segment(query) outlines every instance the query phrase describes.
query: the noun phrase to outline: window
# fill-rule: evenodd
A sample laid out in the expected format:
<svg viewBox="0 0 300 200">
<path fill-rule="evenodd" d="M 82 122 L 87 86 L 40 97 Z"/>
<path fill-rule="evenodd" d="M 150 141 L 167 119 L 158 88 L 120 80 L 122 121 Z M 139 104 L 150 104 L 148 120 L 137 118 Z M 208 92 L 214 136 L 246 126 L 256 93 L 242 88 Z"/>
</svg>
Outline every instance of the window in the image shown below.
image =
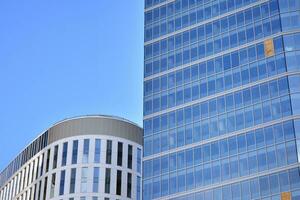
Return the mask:
<svg viewBox="0 0 300 200">
<path fill-rule="evenodd" d="M 100 163 L 100 159 L 101 145 L 101 140 L 100 139 L 96 139 L 95 142 L 95 147 L 94 162 L 96 163 Z"/>
<path fill-rule="evenodd" d="M 39 170 L 40 165 L 39 167 L 40 163 L 40 157 L 37 158 L 36 173 L 35 171 L 36 174 L 35 179 L 38 179 L 39 172 L 38 174 Z"/>
<path fill-rule="evenodd" d="M 81 171 L 81 191 L 82 193 L 86 193 L 87 191 L 87 187 L 88 173 L 88 169 L 87 167 L 83 167 Z"/>
<path fill-rule="evenodd" d="M 88 163 L 89 151 L 89 139 L 84 139 L 83 153 L 82 162 L 84 163 Z"/>
<path fill-rule="evenodd" d="M 289 175 L 290 179 L 291 189 L 299 189 L 300 187 L 300 177 L 299 168 L 295 168 L 297 169 L 293 169 L 289 170 Z"/>
<path fill-rule="evenodd" d="M 57 166 L 57 162 L 58 152 L 58 146 L 57 144 L 54 148 L 54 152 L 53 163 L 53 168 L 54 170 Z"/>
<path fill-rule="evenodd" d="M 150 161 L 146 161 L 142 164 L 144 164 L 143 169 L 143 173 L 145 178 L 151 177 L 152 175 L 152 160 L 148 160 Z"/>
<path fill-rule="evenodd" d="M 299 14 L 298 12 L 290 12 L 288 13 L 282 14 L 281 17 L 282 25 L 282 29 L 285 31 L 293 30 L 299 28 L 300 19 Z"/>
<path fill-rule="evenodd" d="M 240 199 L 241 197 L 240 185 L 238 184 L 233 184 L 231 185 L 232 195 L 232 199 Z"/>
<path fill-rule="evenodd" d="M 38 192 L 38 200 L 39 200 L 41 192 L 41 188 L 42 182 L 40 179 L 39 184 L 38 189 L 39 187 Z M 19 186 L 19 188 L 20 188 L 20 187 Z"/>
<path fill-rule="evenodd" d="M 31 179 L 31 183 L 32 183 L 34 179 L 35 167 L 35 159 L 32 164 L 32 170 Z M 37 172 L 36 171 L 36 173 L 37 173 Z"/>
<path fill-rule="evenodd" d="M 144 155 L 151 155 L 152 153 L 152 137 L 147 137 L 149 138 L 144 138 Z"/>
<path fill-rule="evenodd" d="M 107 168 L 106 167 L 105 176 L 105 193 L 109 194 L 110 192 L 110 183 L 111 179 L 110 181 L 111 177 L 111 169 Z"/>
<path fill-rule="evenodd" d="M 100 171 L 99 167 L 94 167 L 93 182 L 93 192 L 96 193 L 97 193 L 99 189 L 98 190 L 99 186 L 99 171 Z"/>
<path fill-rule="evenodd" d="M 128 145 L 128 154 L 127 165 L 129 166 L 126 166 L 130 169 L 132 169 L 132 158 L 133 150 L 132 145 Z"/>
<path fill-rule="evenodd" d="M 266 154 L 265 150 L 261 149 L 263 150 L 259 150 L 257 153 L 258 166 L 258 170 L 261 171 L 268 169 L 267 168 Z"/>
<path fill-rule="evenodd" d="M 121 170 L 117 170 L 117 174 L 116 189 L 116 193 L 117 195 L 121 195 L 121 191 L 122 181 L 122 171 Z"/>
<path fill-rule="evenodd" d="M 137 176 L 137 185 L 136 192 L 137 190 L 136 196 L 137 194 L 136 198 L 137 200 L 141 200 L 141 177 Z M 162 183 L 162 187 L 163 189 L 163 185 Z"/>
<path fill-rule="evenodd" d="M 65 166 L 67 161 L 67 156 L 68 144 L 66 141 L 64 144 L 63 142 L 63 146 L 62 159 L 62 166 Z"/>
<path fill-rule="evenodd" d="M 287 160 L 288 164 L 292 164 L 297 162 L 297 152 L 296 148 L 297 149 L 295 141 L 291 141 L 286 143 L 286 148 Z"/>
<path fill-rule="evenodd" d="M 54 197 L 54 193 L 56 181 L 56 173 L 53 173 L 51 179 L 51 183 L 50 194 L 50 198 L 53 198 Z"/>
<path fill-rule="evenodd" d="M 73 143 L 72 158 L 72 164 L 77 164 L 78 150 L 78 140 L 74 140 Z"/>
<path fill-rule="evenodd" d="M 178 178 L 177 176 L 178 186 L 178 191 L 184 191 L 186 187 L 186 181 L 185 183 L 186 175 L 185 170 L 182 170 L 178 172 Z"/>
<path fill-rule="evenodd" d="M 48 172 L 49 168 L 50 156 L 50 152 L 51 152 L 49 148 L 47 152 L 46 165 L 46 174 Z"/>
<path fill-rule="evenodd" d="M 34 184 L 33 188 L 34 187 L 33 195 L 33 199 L 37 198 L 36 197 L 37 191 L 36 192 L 37 184 L 38 183 Z M 14 196 L 16 193 L 16 186 L 15 184 Z"/>
<path fill-rule="evenodd" d="M 118 149 L 117 164 L 118 166 L 122 166 L 123 152 L 123 143 L 122 142 L 118 142 Z"/>
<path fill-rule="evenodd" d="M 139 148 L 137 148 L 137 172 L 140 173 L 141 173 L 141 168 L 142 156 L 141 149 Z"/>
<path fill-rule="evenodd" d="M 23 171 L 20 172 L 18 178 L 19 176 L 18 183 L 19 183 L 18 186 L 18 192 L 16 193 L 19 193 L 21 189 L 21 187 L 22 179 L 21 181 L 22 177 Z"/>
<path fill-rule="evenodd" d="M 106 146 L 107 144 L 106 149 L 106 164 L 111 164 L 112 149 L 112 141 L 111 140 L 107 140 Z"/>
<path fill-rule="evenodd" d="M 70 183 L 70 191 L 69 189 L 70 194 L 74 193 L 75 191 L 76 177 L 76 168 L 72 168 L 71 170 Z"/>
<path fill-rule="evenodd" d="M 27 176 L 27 185 L 26 186 L 30 185 L 29 184 L 30 178 L 30 170 L 32 165 L 30 164 L 28 165 Z"/>
<path fill-rule="evenodd" d="M 23 175 L 22 186 L 21 190 L 23 190 L 25 187 L 25 181 L 26 177 L 27 167 L 24 167 L 26 168 L 22 171 L 24 172 Z"/>
<path fill-rule="evenodd" d="M 47 188 L 48 181 L 48 177 L 46 175 L 44 185 L 43 195 L 43 198 L 41 199 L 46 200 Z M 26 195 L 25 198 L 23 199 L 26 199 Z M 26 192 L 26 194 L 27 194 L 27 193 Z"/>
<path fill-rule="evenodd" d="M 127 175 L 127 197 L 130 198 L 131 198 L 132 183 L 132 175 L 133 174 L 129 173 Z"/>
<path fill-rule="evenodd" d="M 65 179 L 65 170 L 61 171 L 60 183 L 59 194 L 59 195 L 63 195 L 64 193 Z"/>
</svg>

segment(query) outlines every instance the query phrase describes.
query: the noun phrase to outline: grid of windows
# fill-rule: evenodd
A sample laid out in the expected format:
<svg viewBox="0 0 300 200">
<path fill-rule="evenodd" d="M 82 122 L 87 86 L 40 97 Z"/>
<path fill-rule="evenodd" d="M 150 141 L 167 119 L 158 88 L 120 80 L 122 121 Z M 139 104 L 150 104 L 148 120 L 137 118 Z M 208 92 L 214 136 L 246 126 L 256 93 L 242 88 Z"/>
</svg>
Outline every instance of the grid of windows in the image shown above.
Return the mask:
<svg viewBox="0 0 300 200">
<path fill-rule="evenodd" d="M 278 0 L 280 8 L 281 16 L 282 29 L 285 31 L 287 31 L 296 30 L 300 28 L 300 15 L 299 11 L 300 9 L 300 5 L 299 1 L 291 0 L 285 1 L 287 0 Z"/>
<path fill-rule="evenodd" d="M 235 180 L 238 178 L 272 170 L 276 168 L 294 164 L 299 162 L 297 155 L 297 145 L 299 148 L 299 140 L 295 140 L 293 121 L 288 121 L 283 123 L 260 129 L 236 136 L 188 149 L 150 160 L 144 161 L 144 178 L 145 176 L 144 186 L 145 196 L 149 195 L 153 198 L 172 194 L 197 188 L 205 187 L 225 181 L 230 180 Z M 295 134 L 299 137 L 299 131 Z M 151 191 L 148 195 L 147 191 Z"/>
<path fill-rule="evenodd" d="M 213 74 L 221 63 L 235 63 L 234 58 L 240 57 L 236 63 L 244 63 L 241 58 L 248 53 L 247 49 L 238 51 L 223 57 L 221 57 L 203 64 L 196 65 L 162 76 L 162 77 L 151 80 L 145 82 L 145 95 L 148 95 L 145 99 L 145 114 L 169 108 L 212 95 L 234 88 L 249 84 L 287 71 L 291 72 L 299 69 L 300 60 L 298 58 L 299 51 L 300 47 L 295 41 L 300 38 L 300 34 L 291 34 L 283 37 L 285 45 L 286 59 L 284 58 L 284 54 L 281 53 L 272 58 L 264 59 L 248 65 L 243 65 L 239 68 L 230 69 L 221 73 Z M 274 40 L 275 50 L 277 52 L 282 52 L 283 48 L 282 40 L 281 37 Z M 263 53 L 263 45 L 261 42 L 262 48 Z M 162 91 L 161 94 L 157 92 Z M 208 76 L 210 78 L 204 78 Z"/>
<path fill-rule="evenodd" d="M 299 168 L 292 168 L 294 169 L 286 170 L 280 172 L 254 178 L 237 183 L 232 184 L 208 190 L 204 192 L 200 192 L 176 198 L 172 198 L 172 200 L 185 200 L 189 199 L 194 200 L 212 200 L 216 199 L 220 200 L 237 199 L 245 198 L 246 199 L 261 199 L 259 198 L 268 199 L 281 199 L 281 192 L 292 191 L 291 194 L 292 199 L 295 200 L 300 198 L 300 184 Z"/>
<path fill-rule="evenodd" d="M 48 145 L 48 131 L 47 131 L 40 136 L 27 147 L 1 172 L 0 177 L 0 187 L 2 187 L 5 182 L 17 171 L 29 160 L 34 156 Z"/>
<path fill-rule="evenodd" d="M 144 156 L 150 155 L 185 145 L 237 131 L 274 120 L 292 115 L 292 108 L 288 88 L 288 79 L 284 77 L 273 81 L 254 86 L 250 88 L 216 98 L 175 111 L 145 121 L 144 140 Z M 153 136 L 147 136 L 153 134 Z"/>
<path fill-rule="evenodd" d="M 236 4 L 234 0 L 223 0 L 219 1 L 217 0 L 210 4 L 201 5 L 195 9 L 180 14 L 180 4 L 176 3 L 180 1 L 176 1 L 175 6 L 175 10 L 176 16 L 171 16 L 158 22 L 151 24 L 147 25 L 151 20 L 151 11 L 145 13 L 145 24 L 146 22 L 145 31 L 145 40 L 146 42 L 157 38 L 174 32 L 175 31 L 179 31 L 189 26 L 192 26 L 198 23 L 202 23 L 203 21 L 210 20 L 224 14 L 240 9 L 240 7 L 249 5 L 249 4 L 258 2 L 260 0 L 249 0 L 247 1 L 239 0 L 240 4 Z M 269 6 L 264 4 L 263 10 L 261 11 L 268 15 Z M 158 9 L 153 9 L 153 16 L 155 20 L 156 18 Z M 170 9 L 167 10 L 170 11 Z"/>
<path fill-rule="evenodd" d="M 221 20 L 218 20 L 214 23 L 210 23 L 174 36 L 149 45 L 145 47 L 145 77 L 187 64 L 190 62 L 205 58 L 224 51 L 230 50 L 237 47 L 275 34 L 281 31 L 280 20 L 279 15 L 277 14 L 271 18 L 267 18 L 263 20 L 259 19 L 259 21 L 254 23 L 243 26 L 244 25 L 237 25 L 236 17 L 231 20 L 226 16 L 226 23 Z M 215 27 L 215 23 L 221 26 L 217 29 Z M 218 30 L 216 32 L 214 36 L 214 30 Z M 220 25 L 226 26 L 224 28 Z M 231 23 L 234 23 L 231 27 Z"/>
<path fill-rule="evenodd" d="M 201 80 L 203 82 L 209 77 L 224 75 L 231 73 L 232 68 L 233 70 L 248 68 L 250 64 L 253 67 L 257 63 L 261 63 L 260 65 L 265 63 L 269 63 L 275 60 L 278 66 L 278 71 L 283 73 L 285 67 L 283 62 L 279 60 L 277 61 L 276 57 L 282 57 L 283 47 L 282 37 L 277 37 L 273 39 L 276 58 L 270 59 L 266 59 L 264 52 L 264 43 L 259 43 L 255 45 L 238 50 L 228 54 L 211 59 L 207 61 L 184 68 L 184 70 L 178 70 L 174 72 L 164 75 L 160 77 L 148 80 L 145 83 L 145 91 L 144 93 L 145 97 L 156 94 L 160 92 L 167 91 L 171 89 Z M 261 78 L 270 76 L 276 74 L 274 71 L 268 75 L 266 71 L 263 75 L 263 71 L 260 71 Z M 299 49 L 299 47 L 295 47 L 295 49 Z M 272 72 L 271 67 L 269 71 Z"/>
<path fill-rule="evenodd" d="M 298 123 L 300 95 L 300 43 L 300 3 L 296 0 L 215 0 L 177 0 L 171 1 L 145 0 L 144 89 L 144 128 L 143 199 L 167 198 L 176 200 L 195 199 L 199 200 L 232 199 L 280 199 L 280 192 L 287 191 L 291 192 L 293 199 L 299 198 L 300 187 L 288 187 L 293 181 L 290 175 L 282 185 L 287 187 L 281 190 L 278 181 L 278 175 L 284 172 L 289 175 L 289 170 L 299 165 L 298 147 L 300 148 Z M 295 170 L 295 179 L 299 176 L 299 169 Z M 256 185 L 252 184 L 249 179 L 257 181 Z M 181 196 L 183 192 L 188 195 Z"/>
<path fill-rule="evenodd" d="M 203 6 L 210 7 L 213 2 L 215 8 L 218 9 L 219 5 L 217 4 L 225 4 L 226 7 L 227 5 L 228 0 L 217 1 L 205 0 L 207 1 L 195 0 L 178 0 L 175 2 L 171 2 L 168 4 L 157 7 L 148 11 L 146 11 L 145 16 L 145 25 L 149 25 L 149 24 L 157 22 L 166 18 L 172 17 L 174 15 L 181 14 L 179 13 L 190 11 L 191 9 L 195 9 L 197 7 L 203 8 Z M 156 0 L 157 1 L 153 1 L 153 5 L 154 5 L 159 2 L 159 1 Z M 147 0 L 145 4 L 147 8 L 149 5 Z M 221 14 L 227 10 L 222 9 L 224 10 L 220 10 Z M 192 16 L 196 15 L 196 13 L 191 15 Z M 166 2 L 164 1 L 160 1 L 161 2 Z M 248 3 L 250 2 L 249 0 Z M 176 11 L 175 9 L 176 6 Z M 206 8 L 209 9 L 211 8 Z"/>
<path fill-rule="evenodd" d="M 203 63 L 171 73 L 155 79 L 145 82 L 145 91 L 151 95 L 145 97 L 144 108 L 145 109 L 144 114 L 146 115 L 150 114 L 187 103 L 214 95 L 243 86 L 245 87 L 258 81 L 281 74 L 292 68 L 292 66 L 289 61 L 287 67 L 283 53 L 276 54 L 274 57 L 268 58 L 264 58 L 260 60 L 256 60 L 256 54 L 264 54 L 264 46 L 262 42 L 260 44 L 225 55 L 207 62 Z M 275 39 L 274 43 L 279 45 L 278 52 L 282 52 L 282 37 Z M 252 58 L 254 58 L 255 62 L 251 62 Z M 245 56 L 247 58 L 239 59 Z"/>
<path fill-rule="evenodd" d="M 272 28 L 274 33 L 280 29 L 280 22 L 278 16 L 279 11 L 277 4 L 277 0 L 274 0 L 268 3 L 253 7 L 249 9 L 238 12 L 235 14 L 218 19 L 208 23 L 204 25 L 199 26 L 188 31 L 183 32 L 151 44 L 145 46 L 145 56 L 146 60 L 152 57 L 155 57 L 161 54 L 170 53 L 169 51 L 174 51 L 201 41 L 214 38 L 213 40 L 225 37 L 218 37 L 225 34 L 225 35 L 229 33 L 231 35 L 236 32 L 238 33 L 236 37 L 238 38 L 237 43 L 244 44 L 247 42 L 251 42 L 255 39 L 259 39 L 270 34 Z M 271 24 L 267 25 L 267 21 L 263 20 L 270 16 L 274 16 L 271 20 Z M 244 30 L 244 38 L 242 34 Z M 235 45 L 231 46 L 234 47 Z"/>
<path fill-rule="evenodd" d="M 145 0 L 145 8 L 148 8 L 152 6 L 156 5 L 160 3 L 166 2 L 166 0 Z"/>
<path fill-rule="evenodd" d="M 2 188 L 0 188 L 0 199 L 22 198 L 27 199 L 42 199 L 55 198 L 58 196 L 73 195 L 77 193 L 99 193 L 101 186 L 108 195 L 112 195 L 116 194 L 122 197 L 136 195 L 133 191 L 138 187 L 137 182 L 131 177 L 136 177 L 141 175 L 141 169 L 138 171 L 141 166 L 141 147 L 137 147 L 134 143 L 129 143 L 125 141 L 89 138 L 85 139 L 66 141 L 54 144 L 37 157 L 24 166 L 24 168 L 8 183 Z M 106 164 L 106 158 L 101 161 L 100 158 L 101 146 L 101 141 L 105 142 L 109 141 L 108 152 L 113 150 L 109 146 L 115 145 L 121 147 L 125 144 L 128 150 L 124 151 L 120 148 L 121 155 L 117 153 L 108 155 L 109 159 L 113 165 L 105 171 L 104 176 L 100 180 L 100 171 L 103 165 L 101 164 Z M 124 174 L 120 170 L 122 166 L 117 166 L 119 160 L 126 156 L 128 164 L 124 169 Z M 85 164 L 84 154 L 97 159 L 88 160 Z M 87 154 L 85 149 L 90 149 L 90 144 L 95 149 Z M 111 184 L 116 185 L 116 189 L 112 190 Z M 129 176 L 122 179 L 122 174 Z M 77 168 L 79 171 L 79 177 L 77 177 Z M 67 159 L 69 153 L 71 159 Z M 79 148 L 77 144 L 82 144 Z M 89 167 L 91 163 L 94 167 Z M 70 142 L 71 148 L 68 147 Z M 80 161 L 76 162 L 79 157 Z M 35 183 L 36 180 L 40 182 Z M 94 141 L 93 143 L 89 141 Z"/>
<path fill-rule="evenodd" d="M 280 167 L 298 162 L 297 151 L 297 145 L 295 137 L 299 138 L 299 132 L 295 133 L 293 121 L 288 121 L 277 124 L 220 140 L 173 153 L 164 156 L 149 160 L 144 162 L 144 178 L 147 179 L 153 177 L 170 173 L 180 173 L 182 170 L 187 178 L 187 188 L 200 187 L 238 177 L 250 175 L 255 173 Z M 298 121 L 294 125 L 298 126 Z M 296 132 L 300 129 L 296 127 Z"/>
</svg>

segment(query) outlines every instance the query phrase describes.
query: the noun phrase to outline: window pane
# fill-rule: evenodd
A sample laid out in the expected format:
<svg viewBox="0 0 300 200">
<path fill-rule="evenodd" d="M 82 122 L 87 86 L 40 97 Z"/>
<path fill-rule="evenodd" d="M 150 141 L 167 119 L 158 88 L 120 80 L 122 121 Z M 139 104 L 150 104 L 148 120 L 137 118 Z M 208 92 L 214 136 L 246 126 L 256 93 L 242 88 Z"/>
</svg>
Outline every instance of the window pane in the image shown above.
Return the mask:
<svg viewBox="0 0 300 200">
<path fill-rule="evenodd" d="M 82 162 L 84 163 L 88 163 L 89 151 L 89 139 L 84 139 L 83 149 L 83 153 Z"/>
</svg>

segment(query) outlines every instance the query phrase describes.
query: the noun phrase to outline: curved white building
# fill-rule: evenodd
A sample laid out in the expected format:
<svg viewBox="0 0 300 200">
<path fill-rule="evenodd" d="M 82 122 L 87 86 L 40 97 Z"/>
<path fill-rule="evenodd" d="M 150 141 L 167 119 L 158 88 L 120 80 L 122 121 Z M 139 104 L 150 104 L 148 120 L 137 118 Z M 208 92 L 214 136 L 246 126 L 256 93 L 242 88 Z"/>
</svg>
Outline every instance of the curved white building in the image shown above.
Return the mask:
<svg viewBox="0 0 300 200">
<path fill-rule="evenodd" d="M 48 199 L 59 200 L 105 200 L 128 199 L 141 199 L 142 153 L 142 129 L 135 124 L 129 121 L 120 118 L 108 116 L 84 116 L 65 120 L 54 125 L 36 139 L 17 156 L 0 175 L 0 200 L 44 200 Z"/>
</svg>

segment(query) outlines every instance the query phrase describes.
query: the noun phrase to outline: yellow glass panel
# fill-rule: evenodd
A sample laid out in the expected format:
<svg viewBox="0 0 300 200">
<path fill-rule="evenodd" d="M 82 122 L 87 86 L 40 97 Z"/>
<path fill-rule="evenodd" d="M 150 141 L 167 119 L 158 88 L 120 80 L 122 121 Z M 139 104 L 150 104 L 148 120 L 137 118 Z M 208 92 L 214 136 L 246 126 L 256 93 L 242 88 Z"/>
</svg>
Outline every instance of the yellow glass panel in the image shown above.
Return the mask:
<svg viewBox="0 0 300 200">
<path fill-rule="evenodd" d="M 281 195 L 281 200 L 291 200 L 291 192 L 282 192 Z"/>
<path fill-rule="evenodd" d="M 269 39 L 265 41 L 264 42 L 264 46 L 265 56 L 268 57 L 274 56 L 275 54 L 273 39 Z"/>
</svg>

